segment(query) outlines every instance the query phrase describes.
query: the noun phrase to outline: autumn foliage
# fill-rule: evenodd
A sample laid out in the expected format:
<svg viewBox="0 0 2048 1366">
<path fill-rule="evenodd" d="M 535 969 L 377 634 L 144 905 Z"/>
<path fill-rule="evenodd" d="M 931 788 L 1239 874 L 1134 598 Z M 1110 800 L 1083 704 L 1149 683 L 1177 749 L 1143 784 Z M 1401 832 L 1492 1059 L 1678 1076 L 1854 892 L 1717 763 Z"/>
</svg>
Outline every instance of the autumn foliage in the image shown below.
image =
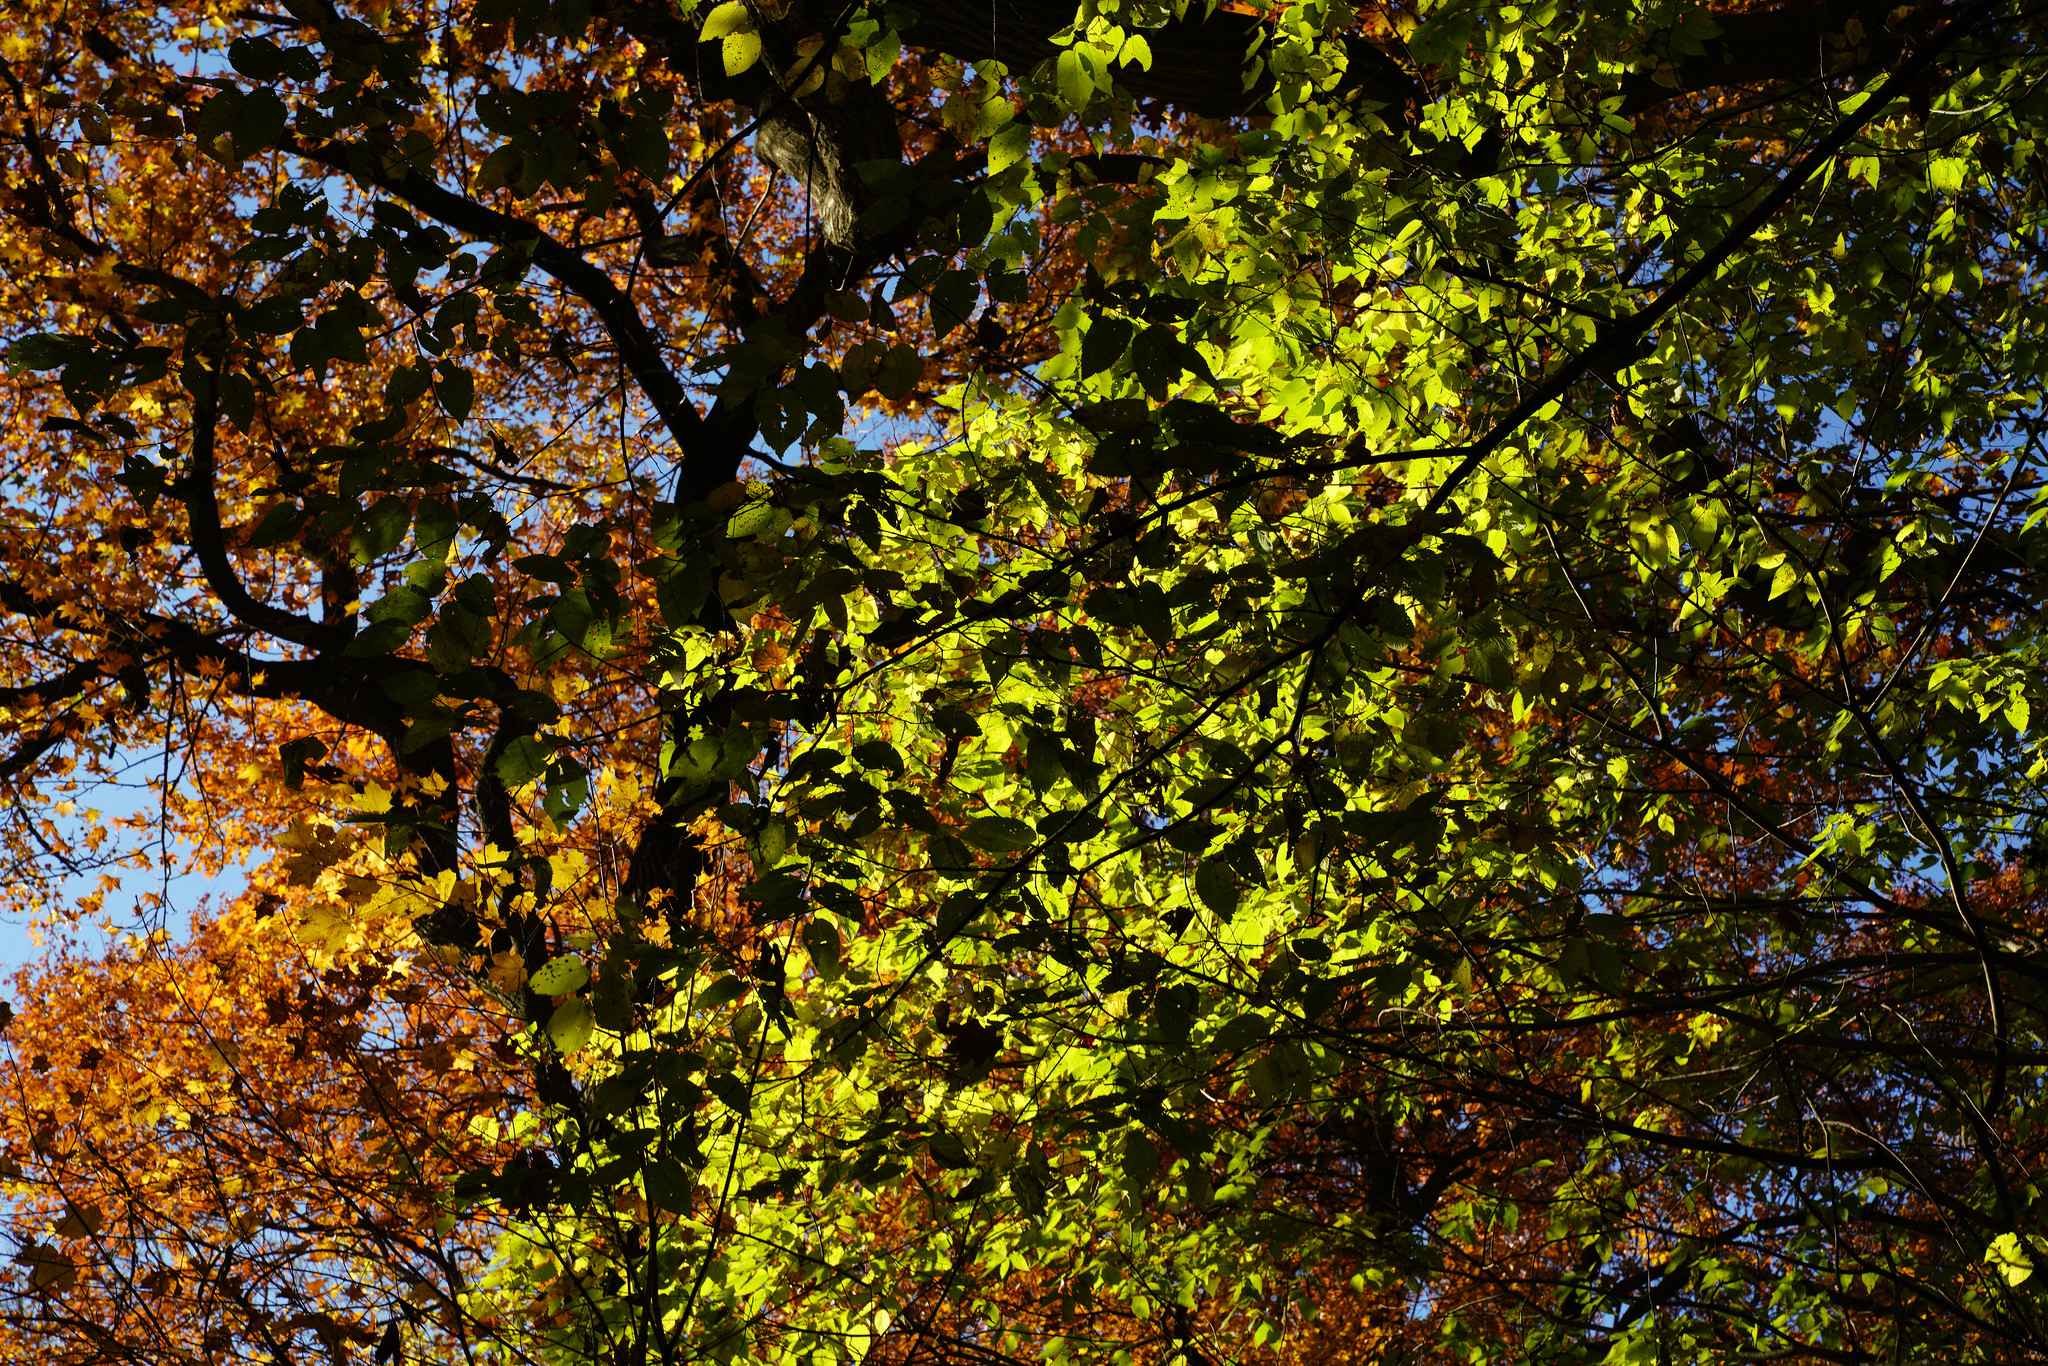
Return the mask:
<svg viewBox="0 0 2048 1366">
<path fill-rule="evenodd" d="M 0 1038 L 4 1353 L 70 1363 L 1112 1363 L 2027 1359 L 2043 1350 L 2041 739 L 2042 82 L 2039 18 L 2013 5 L 1224 5 L 596 0 L 289 0 L 282 10 L 22 2 L 1 34 L 0 909 L 42 927 Z M 184 872 L 220 879 L 196 909 L 175 891 Z"/>
</svg>

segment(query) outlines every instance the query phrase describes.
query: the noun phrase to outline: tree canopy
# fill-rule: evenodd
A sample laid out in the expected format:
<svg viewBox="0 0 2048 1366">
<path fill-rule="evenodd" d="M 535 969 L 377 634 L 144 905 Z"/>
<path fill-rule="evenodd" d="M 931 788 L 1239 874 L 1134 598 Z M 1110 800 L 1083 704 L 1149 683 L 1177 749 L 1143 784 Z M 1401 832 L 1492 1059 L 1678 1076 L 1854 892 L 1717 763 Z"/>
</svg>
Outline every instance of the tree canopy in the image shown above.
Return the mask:
<svg viewBox="0 0 2048 1366">
<path fill-rule="evenodd" d="M 67 1363 L 886 1364 L 2031 1360 L 2047 1349 L 2048 989 L 2042 696 L 2045 34 L 2016 3 L 1411 4 L 900 0 L 280 0 L 281 7 L 20 0 L 0 36 L 0 326 L 0 774 L 5 907 L 50 929 L 5 1021 L 0 1338 L 20 1357 Z M 166 877 L 240 868 L 184 929 Z"/>
</svg>

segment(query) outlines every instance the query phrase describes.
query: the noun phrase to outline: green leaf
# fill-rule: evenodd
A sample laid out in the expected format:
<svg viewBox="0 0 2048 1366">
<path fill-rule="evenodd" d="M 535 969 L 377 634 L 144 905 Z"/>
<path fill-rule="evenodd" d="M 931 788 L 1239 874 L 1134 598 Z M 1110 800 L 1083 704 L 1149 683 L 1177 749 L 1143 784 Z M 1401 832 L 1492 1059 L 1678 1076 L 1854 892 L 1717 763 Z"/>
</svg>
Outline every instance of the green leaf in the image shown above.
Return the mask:
<svg viewBox="0 0 2048 1366">
<path fill-rule="evenodd" d="M 303 321 L 303 311 L 298 301 L 287 296 L 274 296 L 259 301 L 241 314 L 236 321 L 237 328 L 246 333 L 259 336 L 283 335 L 299 327 Z"/>
<path fill-rule="evenodd" d="M 1125 1132 L 1122 1142 L 1120 1167 L 1126 1188 L 1134 1192 L 1142 1192 L 1151 1186 L 1157 1174 L 1159 1165 L 1157 1146 L 1152 1136 L 1142 1130 L 1135 1129 Z"/>
<path fill-rule="evenodd" d="M 728 975 L 714 982 L 700 993 L 695 1002 L 697 1008 L 706 1011 L 718 1009 L 745 994 L 749 984 L 742 978 Z"/>
<path fill-rule="evenodd" d="M 281 744 L 278 751 L 285 785 L 295 791 L 302 788 L 307 764 L 317 761 L 328 753 L 329 745 L 316 737 L 300 737 Z"/>
<path fill-rule="evenodd" d="M 384 393 L 384 403 L 391 408 L 403 408 L 422 397 L 430 386 L 432 377 L 427 366 L 416 364 L 397 367 L 386 382 Z"/>
<path fill-rule="evenodd" d="M 942 338 L 955 328 L 965 323 L 972 314 L 978 298 L 979 282 L 970 272 L 949 269 L 931 289 L 930 306 L 933 329 Z"/>
<path fill-rule="evenodd" d="M 725 533 L 728 539 L 737 540 L 751 539 L 770 529 L 776 520 L 777 510 L 774 504 L 766 500 L 755 500 L 743 504 L 729 519 L 726 525 Z"/>
<path fill-rule="evenodd" d="M 7 361 L 10 373 L 18 373 L 24 370 L 48 370 L 62 367 L 91 347 L 89 342 L 59 334 L 37 333 L 19 339 L 8 348 Z"/>
<path fill-rule="evenodd" d="M 255 388 L 248 375 L 239 371 L 228 371 L 218 376 L 221 410 L 238 430 L 246 434 L 253 425 L 255 409 Z"/>
<path fill-rule="evenodd" d="M 814 918 L 803 927 L 802 938 L 813 965 L 825 981 L 836 980 L 841 972 L 841 939 L 838 930 L 822 918 Z"/>
<path fill-rule="evenodd" d="M 934 868 L 949 874 L 957 874 L 972 869 L 972 859 L 964 843 L 952 833 L 943 830 L 930 836 L 928 847 L 930 862 Z"/>
<path fill-rule="evenodd" d="M 922 378 L 923 363 L 916 350 L 907 344 L 899 342 L 891 345 L 875 369 L 873 380 L 874 387 L 885 399 L 900 400 L 908 396 Z"/>
<path fill-rule="evenodd" d="M 718 1073 L 706 1078 L 706 1086 L 716 1097 L 730 1109 L 743 1116 L 751 1114 L 753 1107 L 753 1097 L 746 1083 L 730 1073 Z"/>
<path fill-rule="evenodd" d="M 1272 1106 L 1280 1100 L 1285 1089 L 1286 1081 L 1282 1066 L 1274 1054 L 1269 1053 L 1254 1060 L 1246 1071 L 1246 1077 L 1256 1103 L 1262 1106 Z"/>
<path fill-rule="evenodd" d="M 697 1173 L 678 1160 L 654 1160 L 643 1169 L 642 1179 L 650 1205 L 663 1212 L 682 1212 L 690 1209 L 694 1200 Z"/>
<path fill-rule="evenodd" d="M 284 72 L 283 52 L 276 44 L 266 39 L 245 37 L 236 40 L 229 45 L 228 52 L 229 61 L 236 71 L 259 82 L 272 82 Z"/>
<path fill-rule="evenodd" d="M 531 975 L 528 985 L 539 996 L 553 996 L 578 991 L 591 980 L 590 970 L 581 958 L 573 955 L 564 955 L 550 959 Z"/>
<path fill-rule="evenodd" d="M 1070 108 L 1077 112 L 1084 110 L 1093 99 L 1095 92 L 1094 80 L 1078 52 L 1071 48 L 1060 51 L 1056 60 L 1055 83 L 1061 97 Z"/>
<path fill-rule="evenodd" d="M 1132 371 L 1154 400 L 1163 400 L 1168 386 L 1178 381 L 1185 371 L 1203 368 L 1199 355 L 1170 327 L 1153 325 L 1140 332 L 1131 345 Z"/>
<path fill-rule="evenodd" d="M 573 586 L 578 579 L 575 571 L 561 556 L 536 554 L 518 557 L 512 561 L 513 567 L 530 578 L 566 586 Z"/>
<path fill-rule="evenodd" d="M 437 401 L 444 411 L 458 421 L 466 420 L 472 409 L 475 393 L 474 381 L 468 370 L 453 361 L 444 360 L 436 363 L 433 389 Z"/>
<path fill-rule="evenodd" d="M 671 156 L 671 145 L 666 131 L 658 119 L 644 116 L 635 116 L 627 121 L 621 133 L 618 153 L 621 164 L 637 169 L 651 180 L 658 182 L 667 174 Z"/>
<path fill-rule="evenodd" d="M 394 494 L 380 499 L 364 511 L 351 535 L 350 548 L 355 562 L 360 565 L 369 565 L 391 553 L 404 541 L 412 522 L 412 509 L 408 500 Z"/>
<path fill-rule="evenodd" d="M 1026 747 L 1026 774 L 1034 789 L 1042 793 L 1047 791 L 1064 776 L 1063 748 L 1057 738 L 1040 733 L 1035 733 L 1028 737 Z"/>
<path fill-rule="evenodd" d="M 960 1136 L 952 1132 L 942 1130 L 933 1134 L 928 1141 L 928 1148 L 934 1160 L 942 1167 L 948 1169 L 959 1169 L 970 1168 L 975 1165 Z"/>
<path fill-rule="evenodd" d="M 1259 1043 L 1267 1037 L 1270 1031 L 1270 1022 L 1265 1016 L 1245 1011 L 1231 1018 L 1219 1031 L 1213 1045 L 1218 1054 L 1236 1053 Z"/>
<path fill-rule="evenodd" d="M 939 941 L 948 941 L 975 921 L 989 908 L 987 902 L 970 887 L 952 892 L 941 905 L 938 917 L 934 923 L 934 936 Z"/>
<path fill-rule="evenodd" d="M 410 635 L 410 625 L 402 620 L 388 619 L 375 622 L 357 634 L 343 651 L 346 656 L 354 658 L 369 657 L 391 653 L 404 645 Z"/>
<path fill-rule="evenodd" d="M 607 967 L 603 976 L 598 979 L 589 996 L 595 1022 L 599 1028 L 615 1034 L 623 1034 L 632 1030 L 636 1017 L 635 986 L 634 974 L 622 966 L 615 964 Z M 555 821 L 558 827 L 566 822 L 566 817 L 550 812 L 550 819 Z"/>
<path fill-rule="evenodd" d="M 1239 889 L 1235 872 L 1220 860 L 1205 860 L 1194 872 L 1194 893 L 1206 907 L 1225 920 L 1236 914 Z"/>
<path fill-rule="evenodd" d="M 238 261 L 274 261 L 287 259 L 306 244 L 306 239 L 301 233 L 284 237 L 259 237 L 236 251 L 231 259 Z"/>
<path fill-rule="evenodd" d="M 978 109 L 972 136 L 982 139 L 990 139 L 1014 122 L 1016 117 L 1015 107 L 1009 99 L 998 95 L 991 95 Z M 998 173 L 1002 168 L 994 165 L 991 158 L 990 174 Z"/>
<path fill-rule="evenodd" d="M 882 84 L 900 56 L 902 45 L 901 39 L 895 28 L 884 28 L 879 34 L 864 45 L 863 51 L 864 62 L 871 84 Z"/>
<path fill-rule="evenodd" d="M 1188 1042 L 1199 1011 L 1200 998 L 1199 989 L 1190 983 L 1161 988 L 1155 995 L 1151 1020 L 1152 1037 L 1169 1046 L 1184 1047 Z"/>
<path fill-rule="evenodd" d="M 284 101 L 272 90 L 257 90 L 249 93 L 241 102 L 235 114 L 232 127 L 234 147 L 237 155 L 246 158 L 272 145 L 283 138 L 291 114 Z"/>
<path fill-rule="evenodd" d="M 1031 133 L 1028 124 L 1012 123 L 990 139 L 987 155 L 989 174 L 997 175 L 1013 166 L 1027 162 L 1029 157 Z"/>
<path fill-rule="evenodd" d="M 883 740 L 869 740 L 854 747 L 852 757 L 864 767 L 884 771 L 893 776 L 901 776 L 905 770 L 904 760 L 894 746 Z"/>
<path fill-rule="evenodd" d="M 1109 371 L 1125 355 L 1137 330 L 1129 320 L 1113 316 L 1099 316 L 1092 321 L 1082 340 L 1081 373 L 1086 377 Z"/>
<path fill-rule="evenodd" d="M 1961 158 L 1935 157 L 1928 161 L 1927 176 L 1929 188 L 1937 193 L 1952 194 L 1962 189 L 1968 174 L 1969 163 Z"/>
<path fill-rule="evenodd" d="M 516 790 L 540 779 L 545 773 L 554 756 L 551 748 L 538 737 L 527 735 L 514 738 L 498 756 L 495 768 L 499 780 L 507 789 Z"/>
<path fill-rule="evenodd" d="M 548 1020 L 546 1030 L 548 1037 L 558 1051 L 565 1055 L 572 1054 L 587 1046 L 593 1039 L 595 1032 L 595 1021 L 590 1004 L 581 998 L 575 998 L 555 1008 Z"/>
<path fill-rule="evenodd" d="M 1589 937 L 1586 943 L 1586 955 L 1593 977 L 1609 995 L 1618 995 L 1624 989 L 1626 979 L 1625 964 L 1614 947 L 1601 938 Z"/>
</svg>

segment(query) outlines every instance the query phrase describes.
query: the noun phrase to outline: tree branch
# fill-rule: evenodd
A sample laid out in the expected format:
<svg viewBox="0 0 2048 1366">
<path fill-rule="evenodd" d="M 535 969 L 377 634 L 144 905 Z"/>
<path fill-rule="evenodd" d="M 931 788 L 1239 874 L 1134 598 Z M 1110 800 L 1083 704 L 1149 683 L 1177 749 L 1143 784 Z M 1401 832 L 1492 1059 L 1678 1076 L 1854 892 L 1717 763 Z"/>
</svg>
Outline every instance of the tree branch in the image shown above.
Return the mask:
<svg viewBox="0 0 2048 1366">
<path fill-rule="evenodd" d="M 1897 69 L 1847 117 L 1842 119 L 1787 172 L 1773 189 L 1690 268 L 1641 309 L 1603 331 L 1598 341 L 1539 385 L 1534 386 L 1520 404 L 1488 432 L 1468 446 L 1466 455 L 1426 503 L 1425 512 L 1437 512 L 1485 459 L 1525 423 L 1589 375 L 1610 373 L 1625 366 L 1635 347 L 1666 315 L 1720 271 L 1859 131 L 1887 109 L 1930 68 L 1936 58 L 1988 17 L 1995 7 L 1992 0 L 1975 0 Z"/>
<path fill-rule="evenodd" d="M 334 643 L 335 629 L 255 599 L 242 584 L 227 553 L 215 493 L 215 445 L 218 419 L 218 370 L 208 378 L 194 405 L 192 449 L 188 471 L 171 489 L 187 509 L 192 543 L 207 582 L 224 607 L 240 621 L 286 641 L 315 649 Z"/>
<path fill-rule="evenodd" d="M 531 223 L 454 192 L 409 167 L 399 176 L 383 169 L 370 149 L 344 144 L 316 144 L 300 141 L 297 154 L 393 196 L 432 218 L 475 239 L 528 251 L 531 262 L 589 305 L 597 315 L 638 387 L 658 412 L 687 464 L 725 471 L 711 486 L 730 478 L 745 456 L 753 432 L 728 431 L 705 420 L 697 411 L 678 376 L 662 357 L 660 341 L 609 273 Z"/>
</svg>

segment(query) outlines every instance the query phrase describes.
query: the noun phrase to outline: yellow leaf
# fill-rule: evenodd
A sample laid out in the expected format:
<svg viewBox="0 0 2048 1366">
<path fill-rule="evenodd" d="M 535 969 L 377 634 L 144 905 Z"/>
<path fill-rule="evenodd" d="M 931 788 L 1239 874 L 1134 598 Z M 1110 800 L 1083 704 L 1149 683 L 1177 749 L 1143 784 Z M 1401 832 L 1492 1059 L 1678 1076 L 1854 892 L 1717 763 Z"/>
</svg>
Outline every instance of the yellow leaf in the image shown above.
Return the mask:
<svg viewBox="0 0 2048 1366">
<path fill-rule="evenodd" d="M 831 63 L 820 55 L 825 41 L 823 34 L 814 34 L 798 41 L 795 47 L 795 69 L 803 73 L 802 82 L 790 93 L 799 98 L 809 95 L 822 87 Z"/>
<path fill-rule="evenodd" d="M 759 59 L 762 47 L 760 36 L 750 31 L 730 33 L 722 41 L 722 59 L 727 76 L 736 76 L 751 68 Z"/>
<path fill-rule="evenodd" d="M 1774 575 L 1769 597 L 1772 601 L 1792 590 L 1800 581 L 1800 571 L 1796 565 L 1788 560 L 1779 565 Z"/>
<path fill-rule="evenodd" d="M 720 40 L 738 32 L 751 32 L 753 27 L 752 17 L 741 0 L 729 0 L 715 8 L 708 15 L 700 32 L 700 41 L 706 42 Z"/>
<path fill-rule="evenodd" d="M 372 781 L 354 799 L 354 805 L 361 811 L 367 814 L 385 814 L 391 809 L 392 797 L 391 791 Z"/>
<path fill-rule="evenodd" d="M 1997 1236 L 1987 1249 L 1984 1260 L 1993 1264 L 2009 1286 L 2017 1286 L 2031 1277 L 2033 1270 L 2031 1259 L 2016 1234 L 2009 1232 Z"/>
<path fill-rule="evenodd" d="M 487 981 L 502 991 L 517 991 L 526 984 L 527 977 L 522 956 L 516 952 L 508 950 L 494 954 L 486 970 Z"/>
<path fill-rule="evenodd" d="M 365 941 L 361 930 L 345 906 L 332 902 L 318 904 L 303 910 L 300 925 L 293 935 L 296 942 L 320 955 L 329 955 L 360 947 Z"/>
</svg>

